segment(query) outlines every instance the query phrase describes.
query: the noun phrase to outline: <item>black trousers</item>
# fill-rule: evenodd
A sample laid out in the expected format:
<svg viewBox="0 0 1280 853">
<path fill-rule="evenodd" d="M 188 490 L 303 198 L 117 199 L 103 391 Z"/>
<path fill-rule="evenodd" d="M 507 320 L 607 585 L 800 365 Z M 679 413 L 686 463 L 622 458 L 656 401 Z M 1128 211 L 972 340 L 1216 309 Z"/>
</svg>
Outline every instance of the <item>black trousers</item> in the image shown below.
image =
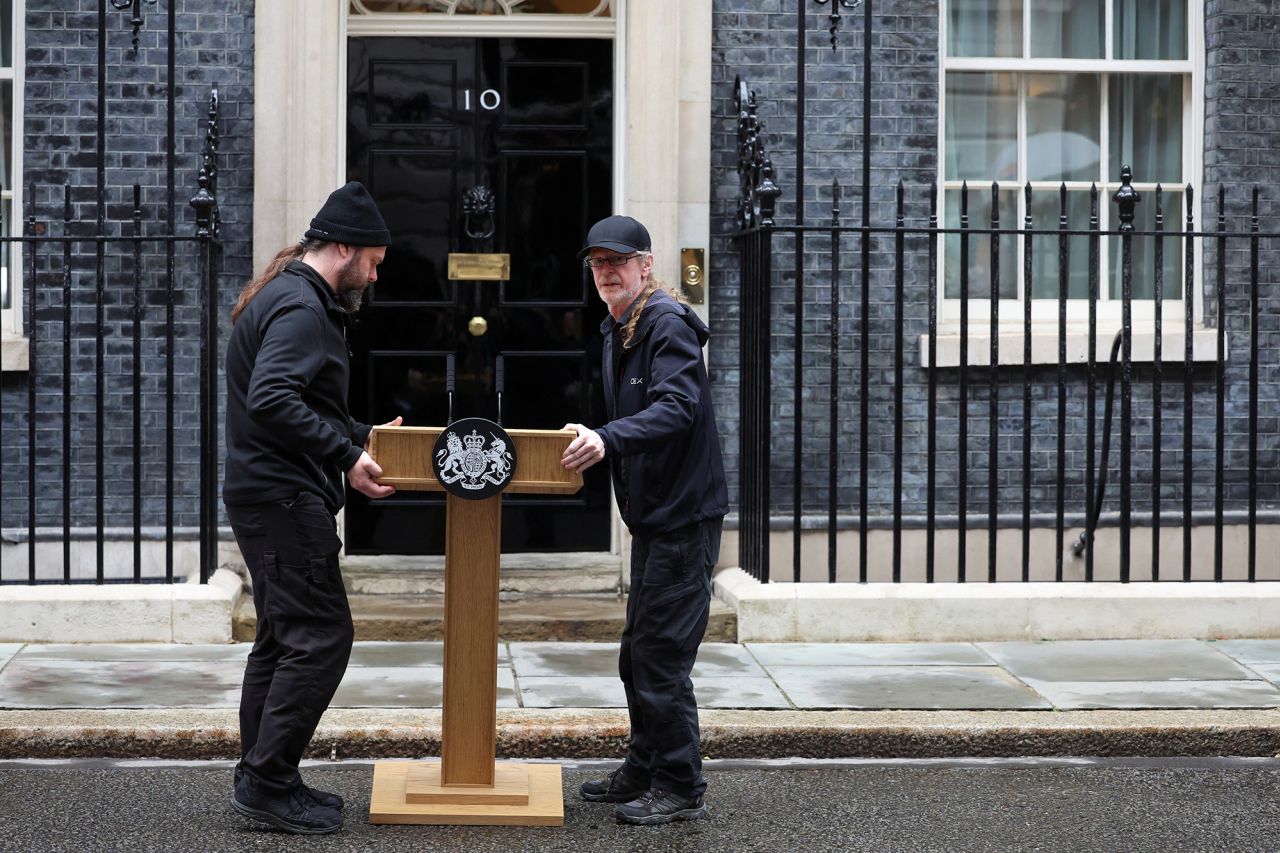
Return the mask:
<svg viewBox="0 0 1280 853">
<path fill-rule="evenodd" d="M 256 639 L 246 665 L 240 709 L 242 755 L 240 768 L 267 793 L 284 793 L 301 783 L 297 766 L 345 672 L 354 636 L 351 615 L 337 560 L 341 545 L 334 518 L 318 495 L 302 491 L 295 500 L 251 505 L 227 506 L 229 520 L 252 578 L 257 625 Z"/>
<path fill-rule="evenodd" d="M 698 715 L 690 674 L 708 623 L 712 569 L 719 555 L 722 519 L 716 517 L 659 535 L 633 534 L 631 562 L 631 583 L 618 667 L 626 692 L 632 732 L 627 756 L 628 776 L 649 780 L 651 785 L 687 797 L 701 796 L 706 787 L 702 772 Z"/>
</svg>

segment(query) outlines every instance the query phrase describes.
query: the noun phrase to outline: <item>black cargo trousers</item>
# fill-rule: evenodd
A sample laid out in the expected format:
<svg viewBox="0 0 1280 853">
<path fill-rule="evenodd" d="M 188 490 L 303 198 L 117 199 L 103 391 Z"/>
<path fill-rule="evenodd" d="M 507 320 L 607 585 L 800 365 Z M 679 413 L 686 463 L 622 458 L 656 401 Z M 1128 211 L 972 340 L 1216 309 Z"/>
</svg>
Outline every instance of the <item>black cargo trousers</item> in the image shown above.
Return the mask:
<svg viewBox="0 0 1280 853">
<path fill-rule="evenodd" d="M 633 534 L 631 558 L 631 582 L 619 661 L 619 672 L 625 688 L 631 725 L 627 775 L 681 796 L 698 798 L 705 790 L 700 751 L 700 733 L 696 701 L 690 674 L 708 623 L 712 570 L 718 558 L 723 518 L 716 517 L 656 535 Z"/>
<path fill-rule="evenodd" d="M 305 490 L 292 500 L 249 505 L 227 506 L 229 520 L 251 575 L 257 623 L 255 642 L 246 664 L 240 709 L 242 755 L 240 768 L 268 794 L 283 793 L 300 784 L 299 763 L 346 670 L 354 635 L 351 615 L 338 564 L 341 541 L 337 535 L 335 518 L 317 494 Z"/>
</svg>

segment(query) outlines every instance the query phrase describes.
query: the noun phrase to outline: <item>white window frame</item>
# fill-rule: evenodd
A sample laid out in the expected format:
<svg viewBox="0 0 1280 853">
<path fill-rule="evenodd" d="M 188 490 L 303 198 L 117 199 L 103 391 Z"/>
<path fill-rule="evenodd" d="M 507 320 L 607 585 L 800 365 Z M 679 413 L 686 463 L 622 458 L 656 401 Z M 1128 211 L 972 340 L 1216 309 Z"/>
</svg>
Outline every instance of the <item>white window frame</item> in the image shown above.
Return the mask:
<svg viewBox="0 0 1280 853">
<path fill-rule="evenodd" d="M 7 118 L 11 123 L 11 188 L 0 193 L 0 198 L 10 202 L 11 217 L 6 226 L 9 234 L 21 234 L 23 194 L 23 180 L 25 45 L 25 0 L 12 0 L 12 67 L 0 67 L 0 81 L 12 81 L 12 114 Z M 25 369 L 26 349 L 22 321 L 25 290 L 22 277 L 22 244 L 12 243 L 10 255 L 11 308 L 0 308 L 0 338 L 5 341 L 2 360 L 3 370 Z"/>
<path fill-rule="evenodd" d="M 950 0 L 941 0 L 939 36 L 939 111 L 938 142 L 939 222 L 946 223 L 945 200 L 947 190 L 958 190 L 964 182 L 945 180 L 947 72 L 1002 72 L 1019 74 L 1019 178 L 1001 188 L 1018 193 L 1019 210 L 1001 212 L 1002 227 L 1021 228 L 1027 157 L 1025 75 L 1031 73 L 1097 73 L 1101 84 L 1100 129 L 1104 167 L 1108 162 L 1108 76 L 1118 73 L 1155 73 L 1184 75 L 1182 173 L 1194 190 L 1196 230 L 1203 230 L 1202 184 L 1204 148 L 1204 9 L 1197 0 L 1188 0 L 1187 60 L 1134 60 L 1030 58 L 1030 0 L 1023 0 L 1023 58 L 949 57 L 947 53 Z M 1000 300 L 1001 363 L 1019 364 L 1022 358 L 1023 314 L 1027 284 L 1022 277 L 1025 238 L 1018 236 L 1016 256 L 1002 262 L 1016 264 L 1019 297 Z M 939 336 L 939 366 L 957 362 L 945 350 L 958 357 L 960 299 L 945 296 L 946 238 L 939 234 L 937 276 Z M 970 364 L 985 364 L 989 359 L 990 299 L 972 295 L 990 291 L 986 277 L 972 282 L 969 309 Z M 1032 304 L 1033 361 L 1057 361 L 1058 300 L 1037 298 Z M 1098 353 L 1104 359 L 1121 320 L 1121 301 L 1107 299 L 1110 261 L 1105 237 L 1099 250 Z M 1068 299 L 1069 361 L 1086 358 L 1087 299 Z M 1164 299 L 1165 358 L 1182 358 L 1181 336 L 1186 312 L 1182 299 Z M 1150 360 L 1150 334 L 1154 319 L 1154 300 L 1135 300 L 1131 303 L 1135 329 L 1135 358 Z M 1203 300 L 1200 251 L 1195 252 L 1195 286 L 1189 288 L 1193 299 L 1194 339 L 1197 358 L 1212 356 L 1213 348 L 1202 334 Z M 1120 183 L 1116 178 L 1098 186 L 1101 229 L 1114 228 L 1115 206 L 1110 197 Z M 1185 214 L 1166 209 L 1165 227 L 1172 237 L 1185 228 Z M 1106 56 L 1113 51 L 1112 0 L 1107 0 L 1104 37 Z M 1154 205 L 1155 183 L 1134 182 L 1144 205 Z M 1061 182 L 1031 182 L 1033 193 L 1053 193 L 1055 197 Z M 990 192 L 989 182 L 969 182 L 971 198 Z M 1092 182 L 1067 182 L 1068 189 L 1088 190 Z M 970 222 L 971 227 L 986 228 L 990 223 Z M 1088 227 L 1086 223 L 1072 223 L 1072 228 Z M 971 236 L 971 244 L 988 236 Z M 928 358 L 922 346 L 922 363 Z"/>
</svg>

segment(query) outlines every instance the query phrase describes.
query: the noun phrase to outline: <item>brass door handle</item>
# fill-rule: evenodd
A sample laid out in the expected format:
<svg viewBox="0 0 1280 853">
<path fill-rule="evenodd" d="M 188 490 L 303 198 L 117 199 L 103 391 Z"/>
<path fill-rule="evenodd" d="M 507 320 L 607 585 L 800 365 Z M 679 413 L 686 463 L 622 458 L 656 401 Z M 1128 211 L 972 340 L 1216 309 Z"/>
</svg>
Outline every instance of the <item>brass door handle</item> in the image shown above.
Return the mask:
<svg viewBox="0 0 1280 853">
<path fill-rule="evenodd" d="M 467 328 L 471 335 L 477 337 L 483 336 L 487 332 L 488 326 L 487 320 L 483 317 L 479 316 L 474 316 L 469 320 Z"/>
</svg>

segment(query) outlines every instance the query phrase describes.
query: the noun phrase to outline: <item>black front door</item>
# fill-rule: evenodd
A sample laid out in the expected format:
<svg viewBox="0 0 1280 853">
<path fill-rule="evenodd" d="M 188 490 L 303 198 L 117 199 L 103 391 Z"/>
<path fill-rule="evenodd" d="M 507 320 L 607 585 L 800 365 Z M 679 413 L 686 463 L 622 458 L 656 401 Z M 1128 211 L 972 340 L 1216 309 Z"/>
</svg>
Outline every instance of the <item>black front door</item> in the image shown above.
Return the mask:
<svg viewBox="0 0 1280 853">
<path fill-rule="evenodd" d="M 394 240 L 349 338 L 352 352 L 351 411 L 355 418 L 377 424 L 401 414 L 407 425 L 443 425 L 447 417 L 445 358 L 453 353 L 457 367 L 453 416 L 497 417 L 494 364 L 500 354 L 506 363 L 502 421 L 507 428 L 560 428 L 565 422 L 602 423 L 599 325 L 606 312 L 575 256 L 590 223 L 612 212 L 612 42 L 600 40 L 435 38 L 350 38 L 347 175 L 368 185 L 390 226 Z M 607 470 L 603 464 L 587 472 L 585 489 L 575 497 L 509 496 L 504 498 L 503 551 L 606 550 L 610 532 Z M 374 503 L 348 488 L 345 544 L 350 553 L 440 554 L 444 547 L 443 495 L 408 491 Z M 510 253 L 510 278 L 505 281 L 451 281 L 447 265 L 450 252 Z"/>
</svg>

